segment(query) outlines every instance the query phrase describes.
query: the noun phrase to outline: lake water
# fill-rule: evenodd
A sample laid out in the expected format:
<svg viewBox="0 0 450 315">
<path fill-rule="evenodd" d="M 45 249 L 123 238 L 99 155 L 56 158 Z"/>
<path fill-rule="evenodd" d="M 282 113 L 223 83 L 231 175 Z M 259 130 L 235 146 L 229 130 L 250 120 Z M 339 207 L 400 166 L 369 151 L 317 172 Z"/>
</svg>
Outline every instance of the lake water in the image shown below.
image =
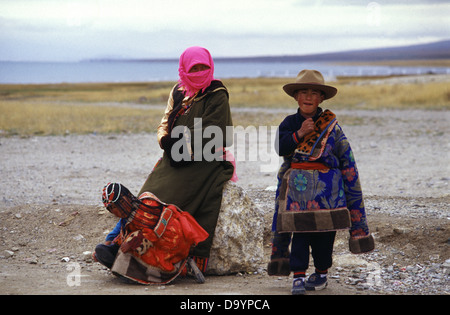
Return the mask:
<svg viewBox="0 0 450 315">
<path fill-rule="evenodd" d="M 160 81 L 176 81 L 178 77 L 178 61 L 174 60 L 161 61 L 111 62 L 105 61 L 71 62 L 0 62 L 0 84 L 17 83 L 29 84 L 50 83 L 78 83 L 101 82 L 137 82 Z M 372 66 L 340 65 L 325 63 L 312 63 L 269 61 L 264 62 L 258 61 L 246 61 L 216 60 L 215 65 L 215 78 L 220 79 L 249 77 L 247 78 L 266 77 L 295 77 L 301 69 L 315 69 L 322 72 L 326 80 L 330 80 L 337 76 L 363 76 L 436 73 L 437 74 L 450 74 L 450 67 L 406 67 Z"/>
</svg>

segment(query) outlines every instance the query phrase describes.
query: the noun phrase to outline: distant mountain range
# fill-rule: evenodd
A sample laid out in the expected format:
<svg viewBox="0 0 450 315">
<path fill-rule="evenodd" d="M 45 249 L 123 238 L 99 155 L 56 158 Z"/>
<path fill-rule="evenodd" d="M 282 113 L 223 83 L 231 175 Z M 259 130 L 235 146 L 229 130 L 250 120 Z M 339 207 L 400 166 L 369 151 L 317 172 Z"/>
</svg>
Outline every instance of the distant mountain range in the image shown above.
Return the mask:
<svg viewBox="0 0 450 315">
<path fill-rule="evenodd" d="M 429 59 L 450 59 L 450 40 L 436 42 L 425 44 L 419 44 L 406 46 L 371 49 L 355 50 L 340 52 L 303 55 L 266 56 L 254 57 L 219 57 L 213 58 L 217 61 L 250 62 L 248 61 L 271 62 L 277 61 L 284 62 L 354 62 L 367 62 L 391 60 L 406 60 Z M 161 62 L 179 60 L 177 59 L 138 59 L 104 58 L 97 58 L 84 61 L 108 61 L 112 62 L 116 61 L 127 62 L 153 62 L 157 61 Z"/>
<path fill-rule="evenodd" d="M 342 52 L 302 55 L 280 56 L 253 57 L 233 58 L 214 58 L 217 60 L 222 60 L 245 61 L 254 60 L 263 62 L 268 61 L 301 62 L 307 61 L 326 62 L 346 62 L 357 61 L 361 62 L 372 61 L 397 60 L 437 59 L 450 59 L 450 40 L 431 43 L 397 47 L 370 49 L 346 51 Z"/>
</svg>

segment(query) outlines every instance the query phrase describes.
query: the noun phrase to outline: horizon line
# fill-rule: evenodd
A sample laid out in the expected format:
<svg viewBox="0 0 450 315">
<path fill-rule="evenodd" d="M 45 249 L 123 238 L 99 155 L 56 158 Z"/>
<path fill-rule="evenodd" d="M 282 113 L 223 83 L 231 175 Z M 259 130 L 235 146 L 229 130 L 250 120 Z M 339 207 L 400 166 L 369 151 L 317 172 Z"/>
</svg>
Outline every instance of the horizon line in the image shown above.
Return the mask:
<svg viewBox="0 0 450 315">
<path fill-rule="evenodd" d="M 426 43 L 422 43 L 398 46 L 387 46 L 375 48 L 368 48 L 354 49 L 341 51 L 312 53 L 303 55 L 299 54 L 285 54 L 263 55 L 233 56 L 224 56 L 214 57 L 214 61 L 221 61 L 225 62 L 229 61 L 238 62 L 259 61 L 263 62 L 278 61 L 315 61 L 319 62 L 334 61 L 344 61 L 349 58 L 348 54 L 363 53 L 372 53 L 384 51 L 404 49 L 411 49 L 441 44 L 445 44 L 446 51 L 442 52 L 441 56 L 437 55 L 433 57 L 425 54 L 422 59 L 450 59 L 450 39 L 445 39 Z M 93 57 L 91 58 L 85 58 L 77 60 L 43 60 L 39 61 L 35 60 L 0 60 L 0 62 L 17 62 L 50 63 L 67 63 L 90 62 L 100 62 L 98 61 L 108 62 L 178 62 L 180 57 L 163 58 L 159 57 L 151 58 L 114 57 Z M 403 55 L 393 59 L 420 59 L 419 56 L 405 56 Z M 358 56 L 364 60 L 368 56 Z"/>
</svg>

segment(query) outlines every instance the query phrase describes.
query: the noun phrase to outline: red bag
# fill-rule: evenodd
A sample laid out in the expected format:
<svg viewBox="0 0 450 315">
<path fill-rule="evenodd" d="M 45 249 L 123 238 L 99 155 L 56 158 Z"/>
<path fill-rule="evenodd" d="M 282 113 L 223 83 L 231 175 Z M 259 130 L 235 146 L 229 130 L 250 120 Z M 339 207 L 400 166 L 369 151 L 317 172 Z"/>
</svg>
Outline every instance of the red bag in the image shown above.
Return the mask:
<svg viewBox="0 0 450 315">
<path fill-rule="evenodd" d="M 111 271 L 143 284 L 168 282 L 173 280 L 180 273 L 186 262 L 192 247 L 207 239 L 209 235 L 189 213 L 180 210 L 177 206 L 163 203 L 152 193 L 146 192 L 136 198 L 123 186 L 119 184 L 107 184 L 116 186 L 104 189 L 103 197 L 105 205 L 109 211 L 128 221 L 115 242 L 121 246 Z M 121 204 L 120 212 L 116 209 Z M 116 190 L 116 194 L 108 193 Z M 109 195 L 114 195 L 111 199 Z"/>
</svg>

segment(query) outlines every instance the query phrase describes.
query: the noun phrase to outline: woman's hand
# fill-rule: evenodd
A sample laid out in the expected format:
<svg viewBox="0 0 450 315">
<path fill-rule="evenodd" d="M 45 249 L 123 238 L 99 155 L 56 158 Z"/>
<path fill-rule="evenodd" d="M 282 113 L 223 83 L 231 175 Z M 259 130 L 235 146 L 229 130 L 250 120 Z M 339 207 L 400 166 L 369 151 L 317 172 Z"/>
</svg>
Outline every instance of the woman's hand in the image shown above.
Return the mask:
<svg viewBox="0 0 450 315">
<path fill-rule="evenodd" d="M 296 132 L 298 137 L 299 140 L 308 134 L 314 131 L 314 122 L 312 118 L 307 118 L 302 124 L 301 128 Z"/>
</svg>

